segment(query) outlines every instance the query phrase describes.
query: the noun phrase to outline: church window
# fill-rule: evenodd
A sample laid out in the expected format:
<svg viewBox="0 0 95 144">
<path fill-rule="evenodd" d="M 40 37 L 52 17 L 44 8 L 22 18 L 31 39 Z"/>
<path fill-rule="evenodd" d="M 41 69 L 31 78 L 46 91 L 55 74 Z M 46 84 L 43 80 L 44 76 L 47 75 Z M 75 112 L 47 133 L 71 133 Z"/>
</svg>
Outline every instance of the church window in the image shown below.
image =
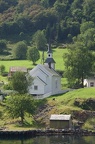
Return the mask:
<svg viewBox="0 0 95 144">
<path fill-rule="evenodd" d="M 34 87 L 34 90 L 38 90 L 38 86 L 36 84 Z"/>
<path fill-rule="evenodd" d="M 90 87 L 94 87 L 94 82 L 90 82 Z"/>
<path fill-rule="evenodd" d="M 58 82 L 56 78 L 55 83 L 55 88 L 59 87 L 58 86 Z"/>
</svg>

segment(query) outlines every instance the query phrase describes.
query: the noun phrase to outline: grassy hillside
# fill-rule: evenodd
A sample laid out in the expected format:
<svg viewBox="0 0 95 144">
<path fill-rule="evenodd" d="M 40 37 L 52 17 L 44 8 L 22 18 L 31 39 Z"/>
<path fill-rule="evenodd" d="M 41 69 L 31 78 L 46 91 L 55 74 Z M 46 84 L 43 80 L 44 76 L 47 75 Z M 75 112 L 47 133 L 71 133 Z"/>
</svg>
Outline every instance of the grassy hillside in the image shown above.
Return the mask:
<svg viewBox="0 0 95 144">
<path fill-rule="evenodd" d="M 0 61 L 0 64 L 4 65 L 6 69 L 7 73 L 8 72 L 10 67 L 13 66 L 24 66 L 28 68 L 33 68 L 34 66 L 32 63 L 32 61 L 24 60 L 10 60 L 12 61 L 8 60 L 10 61 L 6 60 L 8 61 Z M 57 48 L 53 50 L 53 57 L 56 62 L 56 69 L 63 70 L 64 70 L 63 54 L 63 53 L 67 51 L 66 49 L 59 49 Z M 37 64 L 41 63 L 41 60 L 42 52 L 40 52 L 40 60 L 35 63 Z M 47 58 L 47 52 L 45 52 L 45 58 Z"/>
<path fill-rule="evenodd" d="M 91 114 L 92 110 L 85 110 L 80 107 L 74 105 L 76 99 L 85 100 L 91 98 L 95 99 L 95 88 L 83 88 L 85 89 L 81 89 L 73 90 L 65 94 L 60 95 L 52 96 L 46 99 L 47 100 L 43 102 L 45 103 L 39 107 L 36 112 L 34 116 L 34 118 L 26 114 L 25 119 L 25 123 L 23 127 L 20 125 L 19 124 L 19 119 L 10 119 L 8 115 L 4 112 L 4 106 L 1 105 L 0 108 L 0 112 L 4 114 L 3 115 L 1 118 L 0 122 L 0 126 L 3 126 L 8 128 L 9 130 L 12 129 L 14 130 L 19 129 L 19 130 L 22 129 L 26 130 L 27 129 L 43 127 L 43 128 L 48 127 L 49 127 L 49 119 L 51 114 L 72 114 L 73 118 L 73 121 L 76 126 L 78 124 L 75 122 L 82 121 L 83 123 L 82 128 L 91 129 L 89 130 L 94 130 L 95 121 L 95 117 L 92 115 Z"/>
<path fill-rule="evenodd" d="M 85 99 L 83 100 L 90 98 L 95 98 L 95 88 L 81 88 L 83 89 L 72 90 L 69 92 L 65 94 L 58 96 L 60 95 L 56 96 L 53 96 L 49 98 L 48 99 L 49 102 L 51 102 L 53 98 L 55 98 L 55 102 L 57 106 L 58 109 L 62 108 L 63 110 L 62 106 L 64 106 L 69 107 L 71 110 L 71 107 L 74 107 L 75 110 L 75 108 L 74 103 L 75 99 L 81 98 L 79 99 Z M 62 105 L 61 104 L 62 102 Z"/>
</svg>

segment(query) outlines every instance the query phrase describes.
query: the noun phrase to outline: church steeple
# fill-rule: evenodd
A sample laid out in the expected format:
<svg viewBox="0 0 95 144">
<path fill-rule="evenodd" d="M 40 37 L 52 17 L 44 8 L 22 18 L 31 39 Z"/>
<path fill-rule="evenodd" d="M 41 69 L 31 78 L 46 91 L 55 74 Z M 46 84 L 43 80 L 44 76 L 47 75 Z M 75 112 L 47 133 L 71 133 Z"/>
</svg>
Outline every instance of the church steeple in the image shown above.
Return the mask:
<svg viewBox="0 0 95 144">
<path fill-rule="evenodd" d="M 46 59 L 44 64 L 48 66 L 50 68 L 56 69 L 55 68 L 55 62 L 53 58 L 51 47 L 51 45 L 49 43 L 48 45 L 47 58 L 48 59 Z"/>
</svg>

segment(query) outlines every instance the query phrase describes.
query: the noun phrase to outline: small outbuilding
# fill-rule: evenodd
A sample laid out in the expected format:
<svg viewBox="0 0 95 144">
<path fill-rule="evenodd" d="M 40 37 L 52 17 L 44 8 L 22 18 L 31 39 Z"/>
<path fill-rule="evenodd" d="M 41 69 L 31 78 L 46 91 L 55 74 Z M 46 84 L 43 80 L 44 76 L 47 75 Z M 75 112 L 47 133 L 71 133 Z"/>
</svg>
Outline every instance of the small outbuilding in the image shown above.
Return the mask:
<svg viewBox="0 0 95 144">
<path fill-rule="evenodd" d="M 14 73 L 18 71 L 22 72 L 27 73 L 27 68 L 25 67 L 16 66 L 18 67 L 14 66 L 11 66 L 13 67 L 10 67 L 8 77 L 11 77 Z"/>
<path fill-rule="evenodd" d="M 95 76 L 91 77 L 86 78 L 88 79 L 84 79 L 84 86 L 87 87 L 95 87 Z"/>
<path fill-rule="evenodd" d="M 53 114 L 52 116 L 51 114 L 50 121 L 50 128 L 61 129 L 67 129 L 72 128 L 72 122 L 71 115 L 66 115 L 60 114 L 62 115 Z"/>
</svg>

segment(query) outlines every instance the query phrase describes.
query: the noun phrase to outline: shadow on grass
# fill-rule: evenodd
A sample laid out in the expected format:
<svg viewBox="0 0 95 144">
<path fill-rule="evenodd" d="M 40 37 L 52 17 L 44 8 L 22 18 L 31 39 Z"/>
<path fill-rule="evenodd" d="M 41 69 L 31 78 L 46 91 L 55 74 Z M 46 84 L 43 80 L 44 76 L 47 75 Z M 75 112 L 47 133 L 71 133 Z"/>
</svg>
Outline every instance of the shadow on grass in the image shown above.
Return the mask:
<svg viewBox="0 0 95 144">
<path fill-rule="evenodd" d="M 15 127 L 24 128 L 35 128 L 35 129 L 44 127 L 45 126 L 41 123 L 34 120 L 34 121 L 31 122 L 33 123 L 29 123 L 29 122 L 25 120 L 23 124 L 19 122 L 19 123 L 15 125 Z"/>
</svg>

